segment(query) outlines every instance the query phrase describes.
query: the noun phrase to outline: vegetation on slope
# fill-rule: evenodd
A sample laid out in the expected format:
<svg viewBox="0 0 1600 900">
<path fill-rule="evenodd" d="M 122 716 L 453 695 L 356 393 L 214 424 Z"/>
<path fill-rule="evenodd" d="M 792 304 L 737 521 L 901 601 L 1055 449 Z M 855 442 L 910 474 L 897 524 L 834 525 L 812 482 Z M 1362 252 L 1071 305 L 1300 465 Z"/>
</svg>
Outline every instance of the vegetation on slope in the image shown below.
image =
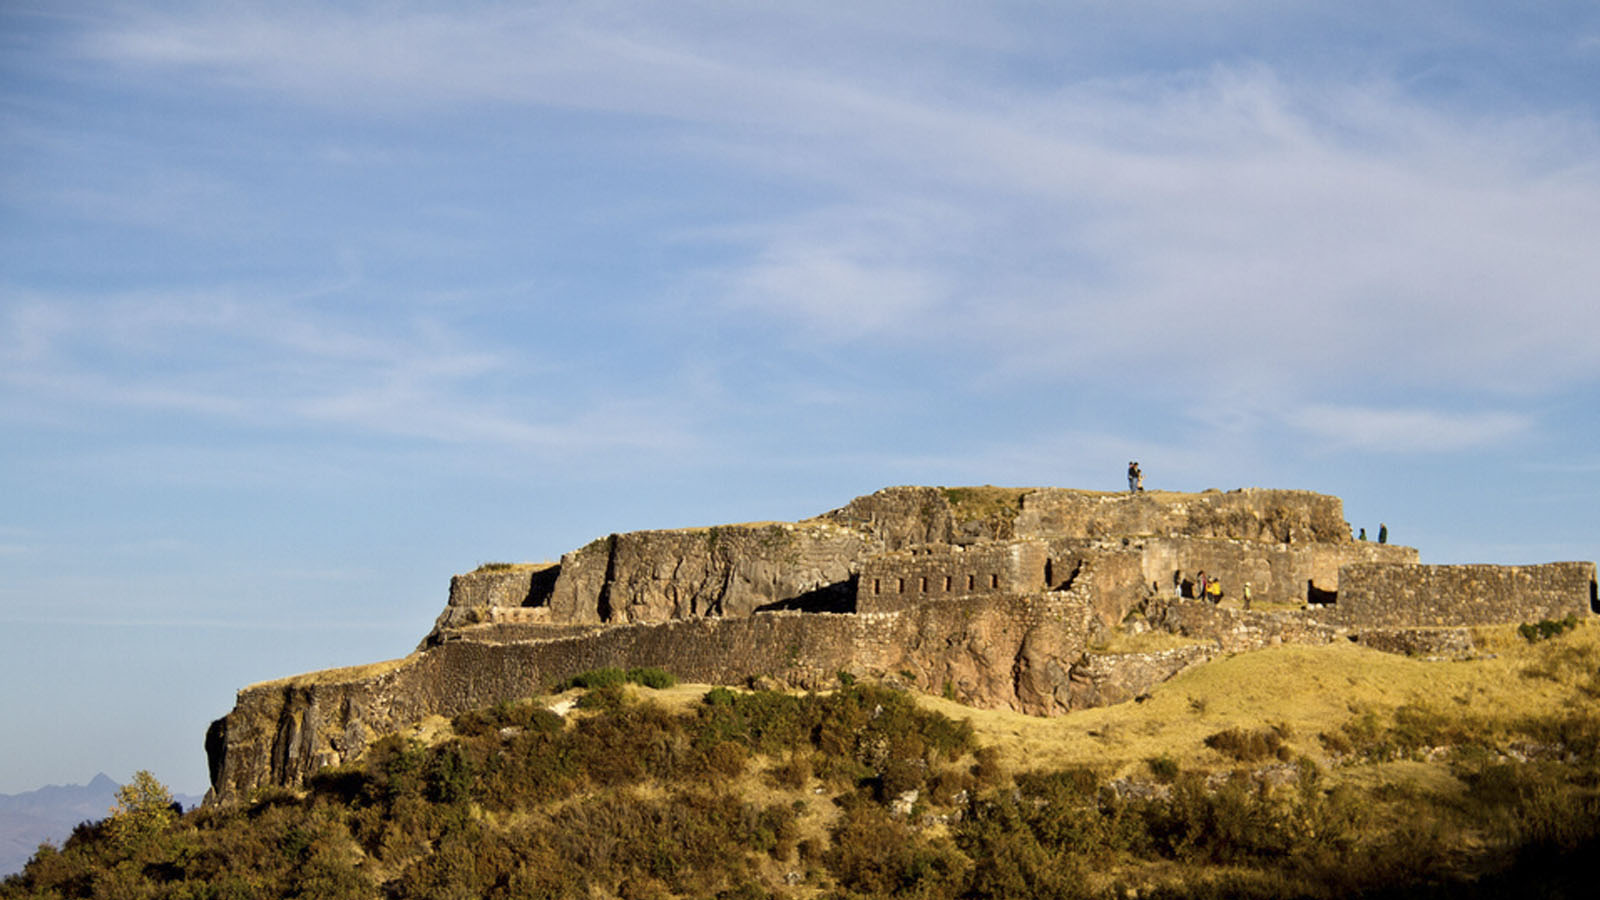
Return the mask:
<svg viewBox="0 0 1600 900">
<path fill-rule="evenodd" d="M 1589 625 L 1530 645 L 1509 628 L 1482 636 L 1501 651 L 1496 659 L 1437 664 L 1380 655 L 1358 647 L 1282 648 L 1212 663 L 1165 684 L 1145 703 L 1045 720 L 978 711 L 861 683 L 818 696 L 681 686 L 659 691 L 590 678 L 579 710 L 563 718 L 533 699 L 463 714 L 423 742 L 396 735 L 382 740 L 357 763 L 321 772 L 306 791 L 266 790 L 242 807 L 171 814 L 160 786 L 143 779 L 111 819 L 81 827 L 62 849 L 43 848 L 22 874 L 0 885 L 0 897 L 669 898 L 1217 896 L 1572 895 L 1590 888 L 1600 835 L 1600 629 Z"/>
</svg>

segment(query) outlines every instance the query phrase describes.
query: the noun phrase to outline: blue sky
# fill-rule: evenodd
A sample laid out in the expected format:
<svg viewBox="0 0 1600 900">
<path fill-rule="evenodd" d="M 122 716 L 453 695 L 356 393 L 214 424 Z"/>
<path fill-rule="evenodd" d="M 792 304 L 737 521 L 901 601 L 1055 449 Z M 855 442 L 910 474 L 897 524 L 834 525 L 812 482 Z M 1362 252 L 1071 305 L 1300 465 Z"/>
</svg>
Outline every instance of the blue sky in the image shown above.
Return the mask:
<svg viewBox="0 0 1600 900">
<path fill-rule="evenodd" d="M 1600 7 L 1583 3 L 626 3 L 12 3 L 0 6 L 0 619 L 9 649 L 0 658 L 0 793 L 148 768 L 178 791 L 204 790 L 203 730 L 250 681 L 406 654 L 442 608 L 449 576 L 490 560 L 548 560 L 609 531 L 805 517 L 886 485 L 991 483 L 1116 489 L 1134 457 L 1154 488 L 1300 487 L 1342 495 L 1351 522 L 1420 548 L 1425 562 L 1533 562 L 1600 557 L 1600 342 Z"/>
</svg>

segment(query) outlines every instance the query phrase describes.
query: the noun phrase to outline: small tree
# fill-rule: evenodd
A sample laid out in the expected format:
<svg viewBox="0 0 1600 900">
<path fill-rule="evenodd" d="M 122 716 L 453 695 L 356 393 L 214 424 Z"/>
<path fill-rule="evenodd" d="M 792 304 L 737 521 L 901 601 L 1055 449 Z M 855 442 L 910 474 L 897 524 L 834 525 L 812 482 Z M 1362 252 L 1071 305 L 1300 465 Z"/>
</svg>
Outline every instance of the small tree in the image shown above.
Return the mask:
<svg viewBox="0 0 1600 900">
<path fill-rule="evenodd" d="M 126 851 L 133 852 L 153 838 L 164 833 L 175 823 L 177 817 L 170 791 L 147 770 L 139 770 L 129 783 L 122 786 L 116 792 L 117 803 L 110 811 L 111 815 L 107 825 L 113 840 Z"/>
</svg>

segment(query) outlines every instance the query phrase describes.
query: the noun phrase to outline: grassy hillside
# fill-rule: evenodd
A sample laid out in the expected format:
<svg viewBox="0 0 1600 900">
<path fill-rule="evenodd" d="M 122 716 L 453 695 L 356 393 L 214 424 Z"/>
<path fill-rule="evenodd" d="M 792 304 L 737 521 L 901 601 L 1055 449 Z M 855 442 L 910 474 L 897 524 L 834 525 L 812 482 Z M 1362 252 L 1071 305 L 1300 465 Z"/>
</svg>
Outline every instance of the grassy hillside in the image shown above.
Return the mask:
<svg viewBox="0 0 1600 900">
<path fill-rule="evenodd" d="M 1369 896 L 1590 896 L 1600 844 L 1600 625 L 1530 642 L 1509 627 L 1478 634 L 1491 659 L 1428 663 L 1348 645 L 1281 647 L 1214 661 L 1159 686 L 1146 701 L 1041 720 L 855 683 L 818 696 L 666 684 L 657 673 L 633 673 L 655 689 L 600 675 L 562 693 L 429 722 L 380 742 L 358 763 L 320 773 L 307 791 L 267 790 L 240 808 L 171 815 L 156 794 L 132 798 L 117 816 L 79 830 L 63 849 L 44 848 L 22 875 L 4 882 L 0 897 L 348 897 L 643 898 Z"/>
</svg>

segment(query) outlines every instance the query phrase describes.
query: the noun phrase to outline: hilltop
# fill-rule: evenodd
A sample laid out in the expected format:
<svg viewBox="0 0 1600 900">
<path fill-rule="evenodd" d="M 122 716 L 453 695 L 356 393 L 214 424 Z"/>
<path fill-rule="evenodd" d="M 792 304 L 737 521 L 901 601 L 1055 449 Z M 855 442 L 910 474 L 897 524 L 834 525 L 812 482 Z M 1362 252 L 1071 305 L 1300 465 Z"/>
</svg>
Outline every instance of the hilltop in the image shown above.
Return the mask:
<svg viewBox="0 0 1600 900">
<path fill-rule="evenodd" d="M 446 608 L 411 656 L 249 685 L 207 734 L 213 789 L 204 808 L 178 817 L 150 781 L 113 816 L 40 853 L 0 896 L 204 896 L 665 898 L 1112 897 L 1576 896 L 1589 888 L 1600 839 L 1600 608 L 1594 564 L 1422 566 L 1414 548 L 1353 539 L 1338 498 L 1294 490 L 1122 493 L 984 487 L 884 489 L 807 520 L 609 534 L 547 563 L 491 563 L 452 578 Z"/>
<path fill-rule="evenodd" d="M 355 759 L 374 741 L 425 720 L 531 694 L 580 672 L 603 667 L 661 667 L 689 681 L 732 685 L 758 682 L 803 689 L 832 685 L 838 672 L 949 698 L 970 706 L 1049 716 L 1136 699 L 1167 678 L 1222 654 L 1292 643 L 1317 645 L 1346 639 L 1381 650 L 1461 657 L 1477 653 L 1468 626 L 1590 616 L 1598 602 L 1593 562 L 1514 566 L 1419 566 L 1416 549 L 1353 539 L 1338 497 L 1285 490 L 1126 493 L 988 487 L 889 487 L 807 520 L 611 534 L 563 555 L 558 563 L 488 565 L 452 579 L 446 608 L 414 654 L 404 659 L 300 676 L 248 687 L 207 735 L 214 799 L 231 803 L 266 785 L 299 786 L 320 769 Z M 1222 598 L 1198 596 L 1202 571 L 1225 587 Z"/>
</svg>

